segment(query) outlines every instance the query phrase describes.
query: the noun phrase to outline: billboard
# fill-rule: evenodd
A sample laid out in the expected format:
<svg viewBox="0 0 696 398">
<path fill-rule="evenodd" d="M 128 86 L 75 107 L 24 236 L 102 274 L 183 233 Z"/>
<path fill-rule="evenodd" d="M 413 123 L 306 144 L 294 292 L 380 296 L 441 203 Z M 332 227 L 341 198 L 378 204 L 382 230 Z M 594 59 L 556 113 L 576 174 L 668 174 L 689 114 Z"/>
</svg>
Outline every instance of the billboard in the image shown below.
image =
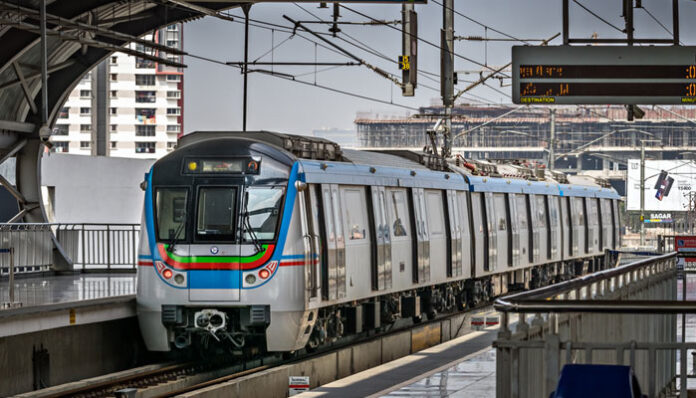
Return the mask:
<svg viewBox="0 0 696 398">
<path fill-rule="evenodd" d="M 689 160 L 645 160 L 645 182 L 644 186 L 645 210 L 661 212 L 678 211 L 687 211 L 689 204 L 689 193 L 696 189 L 696 163 Z M 630 159 L 628 163 L 627 184 L 627 195 L 626 206 L 627 210 L 640 210 L 640 159 Z"/>
</svg>

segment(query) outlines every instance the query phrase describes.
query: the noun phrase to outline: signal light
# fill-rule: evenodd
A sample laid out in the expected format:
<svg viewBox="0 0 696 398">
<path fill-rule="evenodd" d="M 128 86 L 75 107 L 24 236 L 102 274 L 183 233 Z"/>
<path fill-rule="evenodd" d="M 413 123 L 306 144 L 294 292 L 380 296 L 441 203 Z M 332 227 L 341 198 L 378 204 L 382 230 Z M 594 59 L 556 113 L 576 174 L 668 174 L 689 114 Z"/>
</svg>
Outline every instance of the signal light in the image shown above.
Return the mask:
<svg viewBox="0 0 696 398">
<path fill-rule="evenodd" d="M 173 272 L 169 269 L 165 269 L 162 274 L 163 274 L 163 277 L 168 280 L 173 276 Z"/>
<path fill-rule="evenodd" d="M 259 277 L 263 279 L 265 279 L 269 277 L 270 276 L 270 272 L 266 269 L 263 269 L 259 271 Z"/>
</svg>

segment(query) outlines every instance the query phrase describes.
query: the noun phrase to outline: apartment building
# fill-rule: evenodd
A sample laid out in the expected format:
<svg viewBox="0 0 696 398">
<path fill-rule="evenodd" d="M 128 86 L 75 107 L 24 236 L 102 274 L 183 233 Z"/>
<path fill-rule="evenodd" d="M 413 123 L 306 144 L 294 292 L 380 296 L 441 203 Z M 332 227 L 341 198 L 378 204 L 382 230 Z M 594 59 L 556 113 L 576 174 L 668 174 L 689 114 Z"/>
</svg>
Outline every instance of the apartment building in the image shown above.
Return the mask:
<svg viewBox="0 0 696 398">
<path fill-rule="evenodd" d="M 174 149 L 178 137 L 183 131 L 183 70 L 146 59 L 115 52 L 83 77 L 71 93 L 58 115 L 51 139 L 53 146 L 51 151 L 85 155 L 145 158 L 159 158 Z M 182 24 L 174 24 L 155 32 L 154 40 L 159 44 L 181 49 L 183 44 Z M 154 55 L 176 61 L 181 62 L 181 56 L 149 52 Z M 150 49 L 140 44 L 130 44 L 130 48 L 145 52 Z M 152 34 L 143 38 L 152 41 Z"/>
</svg>

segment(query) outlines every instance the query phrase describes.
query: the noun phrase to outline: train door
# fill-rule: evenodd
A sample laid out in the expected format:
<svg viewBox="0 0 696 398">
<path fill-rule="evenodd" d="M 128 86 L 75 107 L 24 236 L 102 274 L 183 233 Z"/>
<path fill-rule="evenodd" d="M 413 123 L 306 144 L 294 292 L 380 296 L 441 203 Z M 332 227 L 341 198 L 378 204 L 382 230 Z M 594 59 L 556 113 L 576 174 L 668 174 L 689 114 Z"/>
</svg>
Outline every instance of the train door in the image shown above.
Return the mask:
<svg viewBox="0 0 696 398">
<path fill-rule="evenodd" d="M 445 221 L 443 191 L 439 190 L 425 190 L 425 213 L 428 227 L 427 228 L 429 240 L 429 268 L 430 280 L 437 281 L 443 281 L 446 277 L 446 271 L 448 259 L 447 252 L 446 219 Z"/>
<path fill-rule="evenodd" d="M 460 276 L 469 277 L 473 274 L 472 266 L 474 257 L 475 245 L 476 245 L 474 235 L 471 230 L 471 225 L 469 215 L 469 210 L 470 206 L 468 200 L 468 193 L 464 191 L 456 191 L 456 200 L 459 204 L 459 222 L 461 234 L 461 250 L 462 274 L 459 274 Z"/>
<path fill-rule="evenodd" d="M 511 261 L 510 265 L 514 268 L 519 267 L 520 263 L 520 226 L 518 221 L 519 215 L 517 207 L 517 194 L 511 193 L 507 195 L 510 218 L 510 226 L 512 243 L 510 255 L 511 257 Z"/>
<path fill-rule="evenodd" d="M 587 235 L 585 209 L 583 197 L 572 197 L 573 225 L 574 225 L 573 232 L 573 254 L 577 257 L 586 253 L 586 247 Z"/>
<path fill-rule="evenodd" d="M 485 231 L 487 238 L 486 250 L 487 254 L 486 271 L 495 271 L 497 267 L 497 239 L 496 212 L 495 205 L 492 193 L 484 193 L 483 197 L 485 204 L 482 208 L 485 215 L 484 217 L 485 221 Z"/>
<path fill-rule="evenodd" d="M 531 216 L 530 221 L 532 225 L 531 234 L 531 252 L 530 263 L 535 264 L 540 261 L 540 230 L 542 222 L 540 218 L 539 209 L 539 203 L 537 200 L 537 195 L 530 194 L 529 196 L 530 212 Z"/>
<path fill-rule="evenodd" d="M 303 226 L 303 239 L 305 247 L 305 283 L 307 296 L 310 301 L 316 300 L 319 296 L 321 289 L 321 275 L 320 268 L 321 266 L 320 255 L 322 251 L 323 243 L 320 237 L 320 215 L 321 207 L 319 203 L 320 195 L 318 186 L 310 183 L 304 191 L 298 194 L 301 210 L 304 215 Z"/>
<path fill-rule="evenodd" d="M 535 242 L 534 233 L 535 225 L 533 216 L 534 214 L 533 210 L 534 202 L 532 193 L 524 195 L 525 199 L 525 204 L 524 209 L 528 223 L 527 235 L 528 239 L 527 238 L 528 260 L 530 265 L 534 263 L 535 259 L 534 258 L 535 254 L 534 253 Z"/>
<path fill-rule="evenodd" d="M 371 194 L 373 224 L 373 232 L 372 230 L 373 239 L 372 284 L 373 290 L 383 290 L 390 289 L 392 285 L 392 255 L 390 232 L 390 227 L 387 214 L 386 192 L 384 187 L 372 186 L 370 190 Z"/>
<path fill-rule="evenodd" d="M 612 201 L 612 217 L 614 229 L 613 230 L 613 249 L 619 249 L 620 245 L 620 238 L 619 234 L 621 225 L 620 221 L 620 217 L 618 209 L 618 200 L 614 199 Z"/>
<path fill-rule="evenodd" d="M 322 187 L 322 205 L 324 220 L 326 251 L 326 265 L 322 267 L 324 274 L 321 278 L 326 281 L 324 284 L 324 291 L 328 300 L 335 300 L 345 297 L 346 290 L 345 279 L 345 244 L 343 232 L 342 220 L 340 214 L 340 210 L 338 190 L 338 185 L 334 184 L 324 184 Z"/>
<path fill-rule="evenodd" d="M 596 198 L 585 198 L 586 210 L 587 226 L 588 232 L 587 253 L 595 253 L 599 251 L 601 239 L 599 223 L 598 204 Z"/>
<path fill-rule="evenodd" d="M 511 199 L 511 204 L 514 204 L 514 210 L 512 213 L 514 222 L 513 223 L 518 232 L 517 242 L 518 250 L 514 266 L 517 267 L 525 267 L 528 263 L 529 237 L 529 231 L 527 210 L 526 195 L 524 194 L 515 194 Z"/>
<path fill-rule="evenodd" d="M 391 244 L 392 280 L 392 286 L 398 290 L 403 290 L 409 288 L 413 282 L 413 274 L 411 269 L 414 259 L 413 260 L 412 236 L 415 235 L 412 225 L 412 219 L 409 209 L 409 202 L 406 188 L 387 188 L 386 193 L 387 198 L 385 205 L 387 209 L 388 219 L 387 226 L 391 228 L 390 240 Z"/>
<path fill-rule="evenodd" d="M 549 229 L 550 242 L 549 254 L 549 258 L 555 261 L 559 259 L 559 248 L 561 239 L 560 220 L 558 201 L 555 196 L 547 196 L 548 210 L 548 217 L 550 222 Z"/>
<path fill-rule="evenodd" d="M 496 242 L 495 246 L 496 250 L 496 269 L 503 273 L 509 265 L 508 260 L 508 253 L 509 249 L 508 244 L 508 226 L 505 194 L 501 193 L 495 193 L 493 196 L 493 201 L 495 208 L 495 215 L 493 228 L 496 230 Z"/>
<path fill-rule="evenodd" d="M 412 193 L 413 217 L 416 234 L 414 236 L 413 241 L 416 248 L 416 258 L 413 262 L 415 266 L 413 269 L 413 283 L 424 283 L 430 281 L 430 253 L 429 230 L 429 226 L 427 217 L 424 190 L 421 188 L 413 188 Z"/>
<path fill-rule="evenodd" d="M 447 277 L 459 277 L 462 273 L 462 224 L 462 219 L 461 215 L 460 202 L 457 197 L 457 191 L 446 191 L 447 211 L 447 216 L 449 223 L 450 260 L 448 262 Z"/>
<path fill-rule="evenodd" d="M 488 259 L 487 246 L 487 230 L 485 224 L 485 212 L 483 208 L 484 204 L 482 193 L 471 193 L 470 199 L 472 220 L 472 240 L 474 243 L 474 253 L 472 269 L 472 276 L 477 277 L 483 276 L 487 270 L 488 272 L 487 263 Z"/>
<path fill-rule="evenodd" d="M 573 198 L 569 197 L 565 197 L 563 204 L 565 224 L 567 233 L 564 238 L 567 243 L 567 257 L 569 258 L 575 256 L 577 253 L 577 234 L 575 224 L 575 220 L 578 214 L 574 214 L 574 207 L 572 203 Z"/>
<path fill-rule="evenodd" d="M 369 221 L 366 186 L 342 185 L 339 187 L 340 199 L 340 213 L 343 222 L 345 241 L 345 250 L 344 285 L 349 297 L 367 297 L 371 292 L 371 264 L 372 250 L 371 237 L 372 233 L 369 227 Z M 388 259 L 383 258 L 382 271 L 382 279 L 386 268 L 390 268 Z M 382 235 L 383 246 L 386 240 Z M 380 215 L 384 225 L 383 218 L 381 210 Z"/>
<path fill-rule="evenodd" d="M 514 205 L 514 194 L 505 194 L 506 220 L 508 220 L 508 232 L 507 236 L 508 242 L 507 248 L 508 252 L 508 256 L 507 263 L 508 267 L 513 267 L 515 261 L 515 258 L 518 254 L 519 248 L 519 241 L 518 226 L 513 217 L 512 209 Z M 514 255 L 516 251 L 517 255 Z"/>
<path fill-rule="evenodd" d="M 602 239 L 601 248 L 602 250 L 609 249 L 613 249 L 612 239 L 613 241 L 613 231 L 614 227 L 613 218 L 613 213 L 611 207 L 611 203 L 610 199 L 598 199 L 600 202 L 600 219 L 602 231 Z"/>
</svg>

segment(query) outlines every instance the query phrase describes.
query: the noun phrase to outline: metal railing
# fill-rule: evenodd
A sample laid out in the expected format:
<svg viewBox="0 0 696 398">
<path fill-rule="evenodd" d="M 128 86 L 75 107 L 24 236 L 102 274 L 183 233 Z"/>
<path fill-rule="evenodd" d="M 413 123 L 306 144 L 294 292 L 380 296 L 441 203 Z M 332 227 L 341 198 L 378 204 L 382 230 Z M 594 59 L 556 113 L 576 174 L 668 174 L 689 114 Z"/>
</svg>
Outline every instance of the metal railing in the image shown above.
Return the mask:
<svg viewBox="0 0 696 398">
<path fill-rule="evenodd" d="M 0 247 L 14 249 L 15 273 L 18 274 L 45 271 L 49 271 L 55 260 L 54 239 L 56 239 L 65 255 L 73 263 L 73 269 L 102 271 L 121 270 L 135 270 L 137 265 L 137 252 L 140 228 L 140 224 L 125 224 L 65 223 L 25 224 L 14 223 L 10 224 L 0 224 Z M 0 276 L 9 274 L 9 256 L 0 256 Z"/>
<path fill-rule="evenodd" d="M 498 397 L 548 397 L 554 390 L 563 365 L 567 363 L 630 364 L 649 398 L 676 391 L 678 378 L 682 397 L 686 397 L 687 350 L 696 349 L 696 343 L 685 343 L 685 323 L 682 315 L 682 342 L 677 342 L 677 314 L 696 313 L 696 301 L 677 301 L 677 271 L 674 252 L 598 272 L 554 285 L 498 299 L 494 306 L 501 313 L 501 329 L 494 345 L 497 350 L 496 393 Z M 510 313 L 519 313 L 519 319 L 515 331 L 510 330 Z M 681 359 L 679 376 L 676 371 L 677 353 Z M 529 323 L 527 318 L 528 314 L 535 314 Z M 686 297 L 684 282 L 682 297 Z"/>
<path fill-rule="evenodd" d="M 135 269 L 137 265 L 137 253 L 140 228 L 140 224 L 94 224 L 85 223 L 81 224 L 51 224 L 65 253 L 72 261 L 75 268 L 95 270 L 130 269 Z"/>
</svg>

